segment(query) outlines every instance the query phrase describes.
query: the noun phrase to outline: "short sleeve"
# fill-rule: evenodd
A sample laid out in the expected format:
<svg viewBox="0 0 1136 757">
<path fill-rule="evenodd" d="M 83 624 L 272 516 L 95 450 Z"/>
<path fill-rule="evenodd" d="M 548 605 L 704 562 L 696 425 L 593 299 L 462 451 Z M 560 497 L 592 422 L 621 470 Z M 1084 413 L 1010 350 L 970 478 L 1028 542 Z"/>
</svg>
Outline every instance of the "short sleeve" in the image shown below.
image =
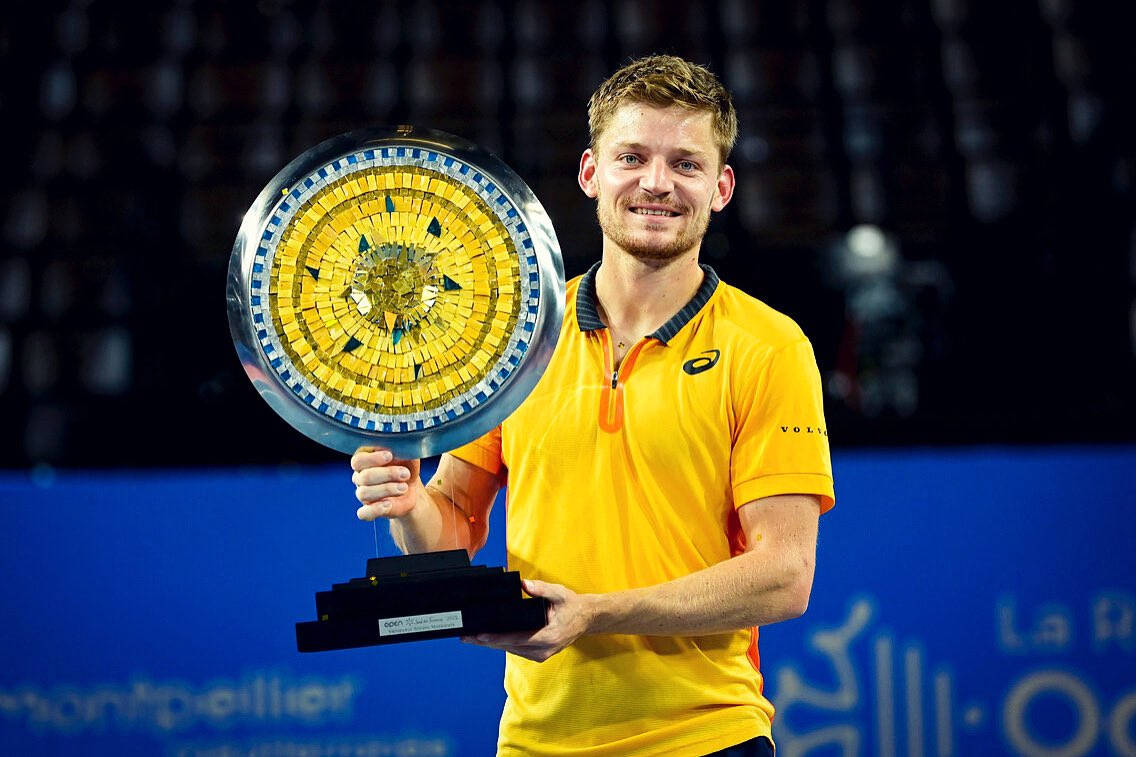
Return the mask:
<svg viewBox="0 0 1136 757">
<path fill-rule="evenodd" d="M 731 481 L 735 507 L 756 499 L 781 494 L 812 494 L 821 497 L 821 513 L 831 509 L 835 500 L 827 429 L 824 418 L 821 382 L 812 348 L 807 339 L 800 339 L 776 350 L 753 370 L 750 382 L 743 382 L 735 398 L 736 420 L 731 458 Z"/>
<path fill-rule="evenodd" d="M 450 455 L 483 469 L 494 475 L 500 475 L 503 467 L 502 450 L 502 430 L 500 424 L 476 440 L 449 452 Z"/>
</svg>

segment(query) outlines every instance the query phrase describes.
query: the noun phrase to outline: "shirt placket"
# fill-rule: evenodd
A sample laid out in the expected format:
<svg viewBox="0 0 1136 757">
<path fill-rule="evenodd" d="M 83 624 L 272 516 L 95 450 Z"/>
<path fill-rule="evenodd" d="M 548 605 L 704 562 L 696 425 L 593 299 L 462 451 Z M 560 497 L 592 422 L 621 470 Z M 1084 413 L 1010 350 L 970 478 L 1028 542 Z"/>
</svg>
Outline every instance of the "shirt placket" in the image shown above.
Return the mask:
<svg viewBox="0 0 1136 757">
<path fill-rule="evenodd" d="M 615 367 L 614 346 L 607 328 L 599 330 L 599 336 L 603 353 L 605 381 L 601 393 L 599 412 L 599 426 L 602 431 L 609 433 L 616 433 L 622 429 L 624 410 L 624 394 L 626 385 L 639 354 L 653 339 L 649 337 L 642 338 L 632 347 L 618 368 Z"/>
</svg>

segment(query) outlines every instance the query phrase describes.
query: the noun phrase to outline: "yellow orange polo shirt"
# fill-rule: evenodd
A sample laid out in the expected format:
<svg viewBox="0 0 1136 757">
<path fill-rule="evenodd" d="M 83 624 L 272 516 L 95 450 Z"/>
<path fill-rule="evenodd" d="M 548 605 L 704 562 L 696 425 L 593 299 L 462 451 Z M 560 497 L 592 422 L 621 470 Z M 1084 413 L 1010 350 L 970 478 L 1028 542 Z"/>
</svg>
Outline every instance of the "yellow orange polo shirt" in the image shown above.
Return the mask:
<svg viewBox="0 0 1136 757">
<path fill-rule="evenodd" d="M 527 400 L 498 429 L 450 454 L 507 478 L 507 547 L 509 568 L 528 578 L 560 583 L 580 593 L 610 592 L 662 583 L 708 567 L 745 549 L 736 508 L 757 498 L 786 493 L 819 494 L 824 512 L 833 506 L 834 495 L 819 376 L 810 344 L 794 321 L 720 280 L 708 265 L 696 296 L 665 325 L 633 346 L 616 372 L 608 331 L 597 315 L 594 291 L 597 266 L 568 284 L 564 324 L 550 365 Z M 763 695 L 755 628 L 730 633 L 684 637 L 588 635 L 542 664 L 507 654 L 505 685 L 508 696 L 501 722 L 498 748 L 501 755 L 702 755 L 770 732 L 773 707 Z"/>
</svg>

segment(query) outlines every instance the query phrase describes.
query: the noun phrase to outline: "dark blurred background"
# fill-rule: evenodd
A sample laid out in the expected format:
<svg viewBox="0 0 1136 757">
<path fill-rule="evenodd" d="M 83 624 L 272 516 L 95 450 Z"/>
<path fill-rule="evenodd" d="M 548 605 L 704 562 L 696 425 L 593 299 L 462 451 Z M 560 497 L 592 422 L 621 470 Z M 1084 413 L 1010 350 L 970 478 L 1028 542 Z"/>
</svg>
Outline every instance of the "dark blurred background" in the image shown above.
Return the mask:
<svg viewBox="0 0 1136 757">
<path fill-rule="evenodd" d="M 813 340 L 825 384 L 830 439 L 835 446 L 1132 441 L 1136 406 L 1136 121 L 1131 103 L 1136 70 L 1128 26 L 1109 4 L 1060 0 L 783 0 L 692 2 L 323 2 L 184 0 L 152 3 L 44 2 L 7 7 L 0 20 L 0 111 L 7 143 L 0 200 L 0 464 L 7 467 L 180 465 L 329 460 L 338 456 L 292 431 L 257 397 L 235 358 L 225 315 L 225 271 L 241 216 L 269 178 L 293 157 L 328 136 L 366 126 L 411 122 L 456 133 L 494 150 L 534 188 L 556 225 L 569 276 L 581 273 L 600 253 L 593 207 L 574 182 L 579 153 L 587 144 L 585 101 L 604 76 L 635 55 L 669 51 L 709 65 L 734 93 L 742 128 L 732 160 L 740 181 L 734 202 L 712 224 L 702 255 L 727 280 L 795 318 Z"/>
</svg>

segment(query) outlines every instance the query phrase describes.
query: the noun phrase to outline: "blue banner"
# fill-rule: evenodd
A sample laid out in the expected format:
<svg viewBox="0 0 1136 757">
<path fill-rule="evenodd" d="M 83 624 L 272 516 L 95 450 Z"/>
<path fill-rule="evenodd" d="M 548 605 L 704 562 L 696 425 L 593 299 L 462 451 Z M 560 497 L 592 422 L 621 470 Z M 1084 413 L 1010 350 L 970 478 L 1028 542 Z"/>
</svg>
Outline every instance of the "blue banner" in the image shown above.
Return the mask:
<svg viewBox="0 0 1136 757">
<path fill-rule="evenodd" d="M 446 640 L 305 655 L 295 652 L 294 622 L 315 619 L 313 593 L 362 573 L 367 557 L 396 552 L 385 531 L 357 521 L 347 462 L 334 468 L 261 470 L 6 473 L 0 479 L 3 510 L 0 751 L 11 754 L 72 755 L 164 754 L 182 757 L 491 755 L 502 699 L 503 654 Z M 1132 517 L 1136 447 L 1038 450 L 985 449 L 914 452 L 835 452 L 838 506 L 822 519 L 816 581 L 809 611 L 802 619 L 762 629 L 761 651 L 767 689 L 778 708 L 774 729 L 781 757 L 801 755 L 1136 755 L 1136 531 Z M 504 564 L 502 508 L 498 503 L 479 564 Z"/>
</svg>

